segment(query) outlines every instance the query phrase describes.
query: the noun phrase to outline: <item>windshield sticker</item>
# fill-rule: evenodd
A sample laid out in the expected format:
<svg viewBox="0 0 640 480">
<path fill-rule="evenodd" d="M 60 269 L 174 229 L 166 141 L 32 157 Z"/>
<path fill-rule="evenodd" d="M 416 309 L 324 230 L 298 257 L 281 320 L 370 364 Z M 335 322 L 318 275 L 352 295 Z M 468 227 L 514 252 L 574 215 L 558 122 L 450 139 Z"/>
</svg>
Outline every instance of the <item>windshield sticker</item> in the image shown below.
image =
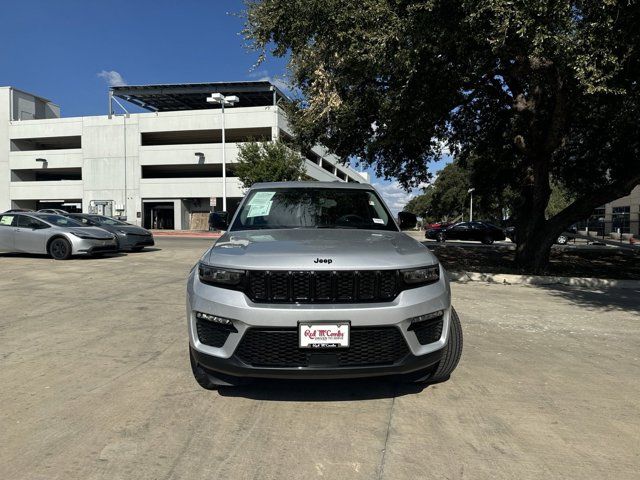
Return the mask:
<svg viewBox="0 0 640 480">
<path fill-rule="evenodd" d="M 254 206 L 265 206 L 270 203 L 275 193 L 274 191 L 268 192 L 270 191 L 257 191 L 249 201 L 249 206 L 253 207 Z"/>
<path fill-rule="evenodd" d="M 383 220 L 379 218 L 372 218 L 373 222 L 377 224 L 384 224 L 384 220 Z"/>
<path fill-rule="evenodd" d="M 265 204 L 261 204 L 257 205 L 251 203 L 249 211 L 247 215 L 248 218 L 269 215 L 270 210 L 272 205 L 272 201 L 269 201 Z"/>
<path fill-rule="evenodd" d="M 368 202 L 370 206 L 375 206 L 375 202 L 373 200 L 369 200 Z"/>
<path fill-rule="evenodd" d="M 0 217 L 0 224 L 3 225 L 11 225 L 13 218 L 13 216 L 9 216 L 5 215 L 5 216 Z"/>
</svg>

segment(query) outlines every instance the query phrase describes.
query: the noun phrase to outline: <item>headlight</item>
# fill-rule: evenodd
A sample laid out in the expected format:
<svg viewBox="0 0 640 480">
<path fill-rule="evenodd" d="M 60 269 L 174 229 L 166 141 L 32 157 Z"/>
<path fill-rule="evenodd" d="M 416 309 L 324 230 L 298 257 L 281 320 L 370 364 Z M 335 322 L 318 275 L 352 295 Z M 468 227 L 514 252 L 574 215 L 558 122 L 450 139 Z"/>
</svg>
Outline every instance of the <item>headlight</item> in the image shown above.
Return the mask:
<svg viewBox="0 0 640 480">
<path fill-rule="evenodd" d="M 200 262 L 198 266 L 199 278 L 201 282 L 208 284 L 233 287 L 238 285 L 243 281 L 245 273 L 243 270 L 236 270 L 212 266 L 204 263 Z"/>
<path fill-rule="evenodd" d="M 73 235 L 77 237 L 83 239 L 96 240 L 98 239 L 94 236 L 87 234 L 78 233 L 74 232 L 69 232 Z"/>
<path fill-rule="evenodd" d="M 439 273 L 440 269 L 438 264 L 407 270 L 402 270 L 401 273 L 404 283 L 410 286 L 414 286 L 425 285 L 437 282 L 440 278 Z"/>
</svg>

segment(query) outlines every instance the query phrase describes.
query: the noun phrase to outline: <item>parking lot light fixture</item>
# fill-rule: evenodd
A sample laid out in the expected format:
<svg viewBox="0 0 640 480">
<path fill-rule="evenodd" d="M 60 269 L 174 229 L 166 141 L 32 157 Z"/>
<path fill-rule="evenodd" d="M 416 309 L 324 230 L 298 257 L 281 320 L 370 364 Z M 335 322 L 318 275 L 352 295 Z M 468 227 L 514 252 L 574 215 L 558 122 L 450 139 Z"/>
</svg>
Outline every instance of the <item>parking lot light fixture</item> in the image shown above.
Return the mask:
<svg viewBox="0 0 640 480">
<path fill-rule="evenodd" d="M 468 192 L 470 195 L 470 217 L 469 221 L 472 222 L 473 220 L 473 193 L 475 190 L 475 188 L 470 188 L 469 187 Z"/>
<path fill-rule="evenodd" d="M 230 107 L 239 102 L 239 98 L 235 95 L 225 96 L 220 93 L 213 93 L 206 99 L 208 103 L 221 104 L 222 130 L 222 185 L 223 211 L 227 211 L 226 180 L 226 158 L 225 135 L 225 105 Z"/>
</svg>

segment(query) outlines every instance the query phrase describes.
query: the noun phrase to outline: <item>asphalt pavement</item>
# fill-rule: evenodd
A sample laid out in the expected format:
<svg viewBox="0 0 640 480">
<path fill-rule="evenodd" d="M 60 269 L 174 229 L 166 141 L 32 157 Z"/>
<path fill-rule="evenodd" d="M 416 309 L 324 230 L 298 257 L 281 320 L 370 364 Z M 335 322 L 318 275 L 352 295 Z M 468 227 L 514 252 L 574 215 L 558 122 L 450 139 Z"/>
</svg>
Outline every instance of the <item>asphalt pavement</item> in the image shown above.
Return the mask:
<svg viewBox="0 0 640 480">
<path fill-rule="evenodd" d="M 465 345 L 461 362 L 449 381 L 428 387 L 397 385 L 390 381 L 308 382 L 266 382 L 211 392 L 201 389 L 192 378 L 188 358 L 184 295 L 186 274 L 210 243 L 210 239 L 160 238 L 155 249 L 134 254 L 59 262 L 38 256 L 0 254 L 0 479 L 76 479 L 423 479 L 585 479 L 598 478 L 637 479 L 640 468 L 640 300 L 640 291 L 493 285 L 479 283 L 453 284 L 454 303 L 463 323 Z"/>
</svg>

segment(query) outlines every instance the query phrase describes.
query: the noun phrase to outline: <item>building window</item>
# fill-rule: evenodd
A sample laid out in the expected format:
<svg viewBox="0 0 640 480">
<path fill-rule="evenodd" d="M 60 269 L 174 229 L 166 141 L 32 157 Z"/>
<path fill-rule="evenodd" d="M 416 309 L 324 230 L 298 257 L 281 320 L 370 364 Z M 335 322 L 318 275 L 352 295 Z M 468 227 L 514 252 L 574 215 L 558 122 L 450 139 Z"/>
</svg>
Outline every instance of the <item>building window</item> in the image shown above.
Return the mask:
<svg viewBox="0 0 640 480">
<path fill-rule="evenodd" d="M 622 233 L 630 233 L 630 206 L 625 206 L 623 207 L 613 207 L 612 212 L 612 231 Z"/>
<path fill-rule="evenodd" d="M 594 232 L 597 232 L 598 235 L 604 235 L 605 229 L 605 207 L 597 207 L 593 212 L 588 218 L 583 221 L 576 223 L 576 227 L 580 230 L 586 230 Z"/>
</svg>

